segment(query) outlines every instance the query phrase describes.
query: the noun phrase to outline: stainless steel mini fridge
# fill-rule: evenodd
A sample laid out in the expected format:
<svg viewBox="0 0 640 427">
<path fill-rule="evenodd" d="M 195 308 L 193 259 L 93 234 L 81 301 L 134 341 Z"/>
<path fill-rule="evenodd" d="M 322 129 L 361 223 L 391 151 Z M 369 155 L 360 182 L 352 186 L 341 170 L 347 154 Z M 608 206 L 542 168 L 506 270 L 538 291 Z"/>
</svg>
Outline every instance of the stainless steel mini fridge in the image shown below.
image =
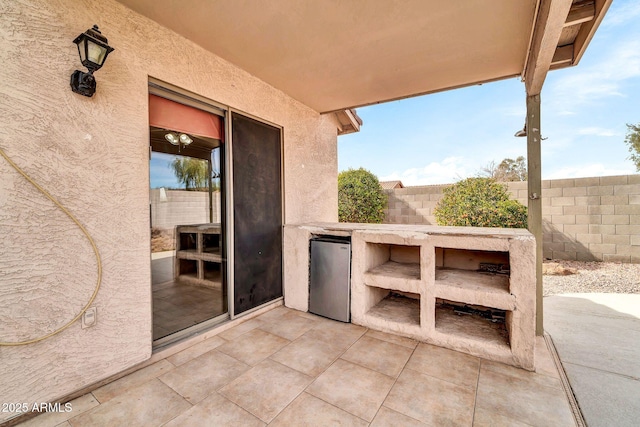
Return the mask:
<svg viewBox="0 0 640 427">
<path fill-rule="evenodd" d="M 350 322 L 350 275 L 351 245 L 349 241 L 327 238 L 316 238 L 311 240 L 310 249 L 310 277 L 309 312 L 343 322 Z"/>
</svg>

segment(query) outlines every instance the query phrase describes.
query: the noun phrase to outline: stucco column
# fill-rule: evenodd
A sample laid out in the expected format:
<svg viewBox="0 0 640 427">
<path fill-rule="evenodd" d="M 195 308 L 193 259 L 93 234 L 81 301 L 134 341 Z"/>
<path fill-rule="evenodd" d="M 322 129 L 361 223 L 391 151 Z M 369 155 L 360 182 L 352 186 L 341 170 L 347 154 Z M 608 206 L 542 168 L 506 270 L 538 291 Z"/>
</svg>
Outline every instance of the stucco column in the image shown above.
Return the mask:
<svg viewBox="0 0 640 427">
<path fill-rule="evenodd" d="M 540 94 L 527 96 L 527 118 L 526 122 L 527 130 L 527 159 L 528 181 L 528 229 L 535 236 L 536 242 L 536 335 L 543 335 L 544 331 L 543 326 L 543 304 L 542 269 L 542 247 L 543 243 L 542 216 L 541 181 L 541 163 L 540 100 Z"/>
</svg>

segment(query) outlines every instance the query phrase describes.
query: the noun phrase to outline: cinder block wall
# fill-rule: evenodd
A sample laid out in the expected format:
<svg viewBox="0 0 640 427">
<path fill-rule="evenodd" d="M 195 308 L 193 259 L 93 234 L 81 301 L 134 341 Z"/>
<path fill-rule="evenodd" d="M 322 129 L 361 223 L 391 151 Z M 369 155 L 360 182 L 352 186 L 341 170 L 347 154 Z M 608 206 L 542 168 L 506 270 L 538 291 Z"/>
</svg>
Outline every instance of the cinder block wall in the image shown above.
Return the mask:
<svg viewBox="0 0 640 427">
<path fill-rule="evenodd" d="M 640 263 L 640 175 L 630 175 L 553 180 L 542 180 L 543 232 L 543 253 L 545 258 L 590 261 L 610 261 L 632 263 Z M 409 187 L 386 191 L 389 197 L 388 208 L 385 212 L 385 222 L 404 224 L 437 224 L 433 212 L 438 201 L 442 196 L 442 191 L 447 185 Z M 522 182 L 506 183 L 513 198 L 527 205 L 527 182 Z"/>
<path fill-rule="evenodd" d="M 171 229 L 177 225 L 194 224 L 209 223 L 209 193 L 201 191 L 169 190 L 165 190 L 164 197 L 162 197 L 160 189 L 151 189 L 150 193 L 151 223 L 152 227 Z M 220 222 L 220 192 L 213 192 L 213 219 L 211 222 L 215 223 Z"/>
</svg>

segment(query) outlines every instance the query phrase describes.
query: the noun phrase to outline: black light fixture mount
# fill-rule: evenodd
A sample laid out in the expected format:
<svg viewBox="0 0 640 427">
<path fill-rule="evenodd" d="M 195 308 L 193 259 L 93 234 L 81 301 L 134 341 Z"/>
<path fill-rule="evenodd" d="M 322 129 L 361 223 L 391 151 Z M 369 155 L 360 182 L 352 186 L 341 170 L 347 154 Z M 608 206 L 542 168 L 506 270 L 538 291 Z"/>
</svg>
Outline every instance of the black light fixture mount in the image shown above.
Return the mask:
<svg viewBox="0 0 640 427">
<path fill-rule="evenodd" d="M 96 89 L 96 82 L 93 73 L 102 67 L 107 57 L 114 49 L 108 45 L 108 40 L 100 32 L 96 24 L 90 29 L 89 29 L 75 38 L 73 42 L 77 45 L 80 58 L 83 65 L 88 69 L 87 73 L 77 70 L 72 74 L 70 84 L 73 92 L 89 97 L 92 97 Z"/>
<path fill-rule="evenodd" d="M 515 133 L 514 136 L 517 137 L 526 137 L 527 135 L 527 126 L 525 122 L 524 128 L 520 130 Z"/>
</svg>

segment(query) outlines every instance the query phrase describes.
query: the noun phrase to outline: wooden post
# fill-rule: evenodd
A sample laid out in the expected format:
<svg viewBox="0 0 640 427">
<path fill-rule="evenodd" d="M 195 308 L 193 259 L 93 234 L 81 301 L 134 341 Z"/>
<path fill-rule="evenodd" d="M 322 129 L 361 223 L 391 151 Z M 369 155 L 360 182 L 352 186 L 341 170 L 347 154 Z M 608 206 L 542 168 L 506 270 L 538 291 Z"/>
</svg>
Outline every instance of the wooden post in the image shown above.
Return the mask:
<svg viewBox="0 0 640 427">
<path fill-rule="evenodd" d="M 527 118 L 526 122 L 527 130 L 527 157 L 528 179 L 528 229 L 534 236 L 536 240 L 536 335 L 542 336 L 544 332 L 543 323 L 543 304 L 542 269 L 542 249 L 543 241 L 542 218 L 541 179 L 541 163 L 540 100 L 540 95 L 527 95 Z"/>
</svg>

